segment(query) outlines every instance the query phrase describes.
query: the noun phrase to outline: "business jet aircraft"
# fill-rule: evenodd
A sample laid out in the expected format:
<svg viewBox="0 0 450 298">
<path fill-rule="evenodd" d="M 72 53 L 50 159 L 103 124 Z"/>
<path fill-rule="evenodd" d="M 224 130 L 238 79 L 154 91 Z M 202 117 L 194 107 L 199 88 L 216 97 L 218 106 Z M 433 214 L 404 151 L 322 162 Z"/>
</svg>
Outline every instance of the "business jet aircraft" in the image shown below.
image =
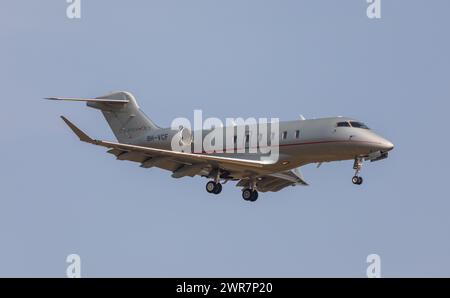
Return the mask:
<svg viewBox="0 0 450 298">
<path fill-rule="evenodd" d="M 278 191 L 288 186 L 307 185 L 298 168 L 309 163 L 319 163 L 344 160 L 354 160 L 353 168 L 356 172 L 352 179 L 353 184 L 360 185 L 364 180 L 359 175 L 363 160 L 377 161 L 388 157 L 388 152 L 395 147 L 391 142 L 375 133 L 360 121 L 343 117 L 288 121 L 279 123 L 279 157 L 276 162 L 265 161 L 248 153 L 238 154 L 197 152 L 191 153 L 172 150 L 171 139 L 176 135 L 180 135 L 180 142 L 192 142 L 192 133 L 183 127 L 178 130 L 158 127 L 141 111 L 134 96 L 128 92 L 117 92 L 94 98 L 66 98 L 52 97 L 46 99 L 55 100 L 84 101 L 91 108 L 98 109 L 102 112 L 118 141 L 114 142 L 93 139 L 83 132 L 65 117 L 60 116 L 81 141 L 108 148 L 107 152 L 116 156 L 118 160 L 126 160 L 140 163 L 141 167 L 146 168 L 156 167 L 171 171 L 174 178 L 199 175 L 211 179 L 206 185 L 207 192 L 218 195 L 222 189 L 222 183 L 229 181 L 238 181 L 237 186 L 242 188 L 242 198 L 247 201 L 257 201 L 258 192 Z M 242 146 L 249 148 L 249 139 L 247 135 Z"/>
</svg>

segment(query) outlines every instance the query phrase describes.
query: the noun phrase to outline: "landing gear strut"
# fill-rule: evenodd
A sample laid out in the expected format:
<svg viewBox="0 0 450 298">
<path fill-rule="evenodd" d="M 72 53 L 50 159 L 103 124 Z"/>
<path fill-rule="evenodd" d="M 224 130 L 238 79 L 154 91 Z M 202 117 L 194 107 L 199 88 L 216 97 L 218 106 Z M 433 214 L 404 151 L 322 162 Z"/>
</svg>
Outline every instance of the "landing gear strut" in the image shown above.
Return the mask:
<svg viewBox="0 0 450 298">
<path fill-rule="evenodd" d="M 355 174 L 352 179 L 352 183 L 356 185 L 361 185 L 363 182 L 363 178 L 359 176 L 358 175 L 361 170 L 363 161 L 364 160 L 360 157 L 356 157 L 354 161 L 353 169 L 355 170 Z"/>
</svg>

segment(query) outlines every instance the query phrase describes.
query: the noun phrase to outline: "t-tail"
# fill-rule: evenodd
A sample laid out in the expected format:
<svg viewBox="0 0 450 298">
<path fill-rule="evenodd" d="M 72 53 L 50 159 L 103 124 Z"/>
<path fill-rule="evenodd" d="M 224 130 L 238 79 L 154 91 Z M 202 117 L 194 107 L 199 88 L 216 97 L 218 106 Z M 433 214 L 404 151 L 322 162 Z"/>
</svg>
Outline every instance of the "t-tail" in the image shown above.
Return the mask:
<svg viewBox="0 0 450 298">
<path fill-rule="evenodd" d="M 86 102 L 87 106 L 100 110 L 104 116 L 118 141 L 122 143 L 133 143 L 148 132 L 152 130 L 160 129 L 152 120 L 148 118 L 140 108 L 134 96 L 128 92 L 120 91 L 94 98 L 68 98 L 52 97 L 46 99 L 53 100 L 80 101 Z"/>
</svg>

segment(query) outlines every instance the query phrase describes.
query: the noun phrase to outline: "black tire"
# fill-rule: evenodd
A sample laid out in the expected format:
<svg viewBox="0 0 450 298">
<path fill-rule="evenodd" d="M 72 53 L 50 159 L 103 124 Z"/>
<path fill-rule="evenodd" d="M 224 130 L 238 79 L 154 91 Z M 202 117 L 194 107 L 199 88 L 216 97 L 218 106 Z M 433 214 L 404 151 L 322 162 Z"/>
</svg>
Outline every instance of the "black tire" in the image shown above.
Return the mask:
<svg viewBox="0 0 450 298">
<path fill-rule="evenodd" d="M 250 201 L 253 195 L 253 193 L 251 189 L 247 188 L 242 191 L 242 198 L 247 201 Z"/>
<path fill-rule="evenodd" d="M 352 181 L 353 184 L 359 184 L 358 181 L 359 183 L 359 178 L 361 178 L 357 176 L 353 176 Z"/>
<path fill-rule="evenodd" d="M 258 198 L 258 191 L 254 190 L 253 192 L 252 190 L 252 197 L 251 195 L 250 201 L 253 202 L 257 200 Z"/>
<path fill-rule="evenodd" d="M 209 181 L 206 185 L 206 191 L 209 193 L 214 193 L 214 191 L 216 188 L 216 183 L 213 181 Z"/>
<path fill-rule="evenodd" d="M 216 183 L 216 184 L 213 191 L 214 194 L 218 194 L 221 193 L 222 189 L 222 187 L 221 183 Z"/>
<path fill-rule="evenodd" d="M 363 182 L 363 178 L 362 177 L 358 177 L 358 183 L 356 184 L 361 185 Z"/>
</svg>

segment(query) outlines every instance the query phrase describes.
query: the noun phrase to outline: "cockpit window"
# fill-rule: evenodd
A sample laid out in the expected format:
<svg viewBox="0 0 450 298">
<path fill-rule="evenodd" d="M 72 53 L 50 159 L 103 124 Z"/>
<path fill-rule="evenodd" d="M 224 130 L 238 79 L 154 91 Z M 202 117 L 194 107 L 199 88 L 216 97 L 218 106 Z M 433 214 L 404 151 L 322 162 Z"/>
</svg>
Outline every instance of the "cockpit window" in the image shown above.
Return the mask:
<svg viewBox="0 0 450 298">
<path fill-rule="evenodd" d="M 350 127 L 350 124 L 347 122 L 338 122 L 337 125 L 337 127 Z"/>
<path fill-rule="evenodd" d="M 360 122 L 353 121 L 351 122 L 350 122 L 352 127 L 365 129 L 369 129 L 369 127 L 367 127 L 364 123 Z"/>
</svg>

